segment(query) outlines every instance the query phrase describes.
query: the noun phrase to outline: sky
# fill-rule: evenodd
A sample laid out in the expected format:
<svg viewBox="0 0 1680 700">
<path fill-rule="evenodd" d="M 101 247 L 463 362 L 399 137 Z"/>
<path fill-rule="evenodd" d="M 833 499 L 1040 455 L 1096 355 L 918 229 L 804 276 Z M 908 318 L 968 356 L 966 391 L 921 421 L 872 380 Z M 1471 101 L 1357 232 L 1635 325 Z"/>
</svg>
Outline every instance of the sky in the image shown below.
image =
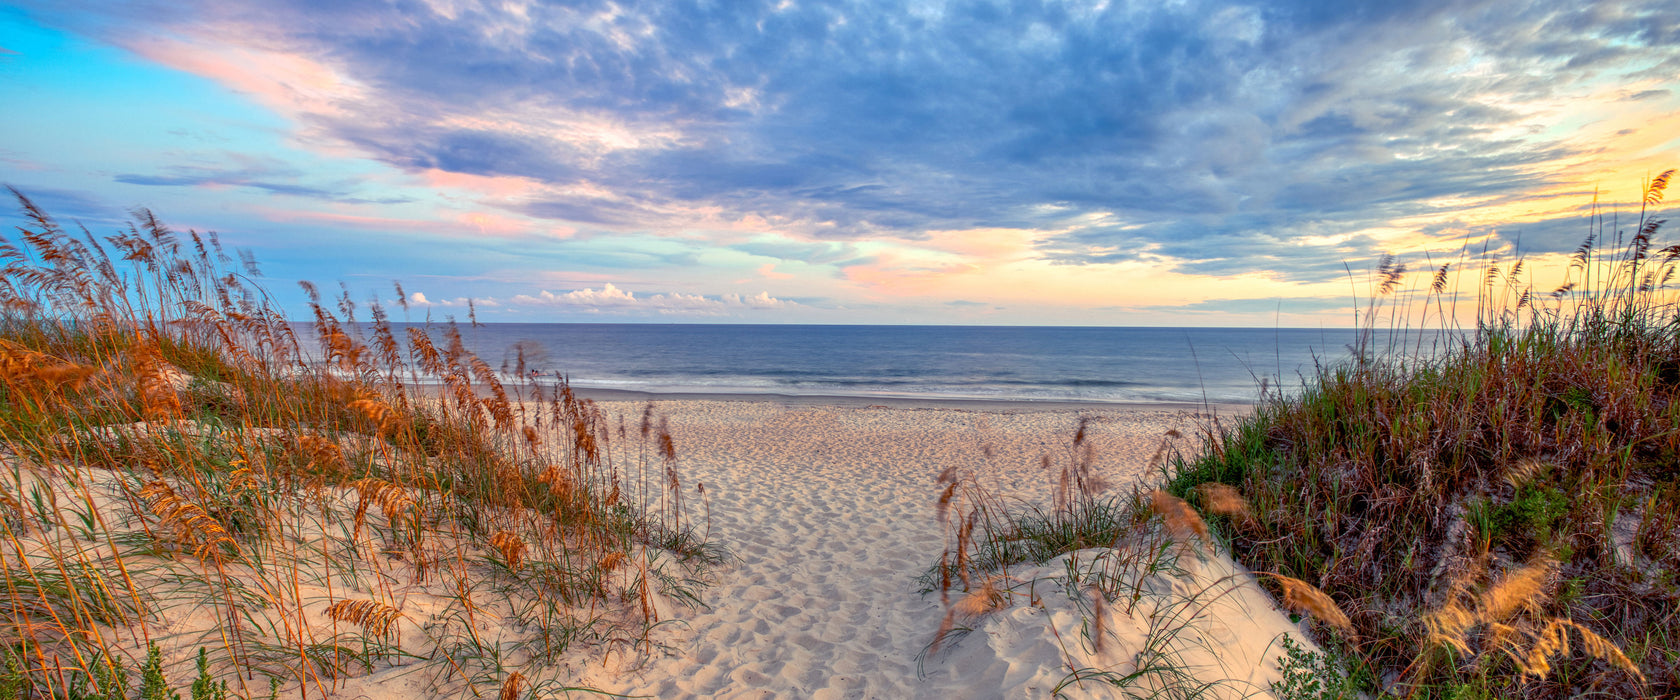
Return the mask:
<svg viewBox="0 0 1680 700">
<path fill-rule="evenodd" d="M 1680 163 L 1680 4 L 1672 2 L 1198 2 L 903 2 L 529 2 L 522 0 L 0 0 L 0 177 L 58 218 L 108 234 L 143 207 L 179 230 L 216 231 L 227 245 L 252 250 L 277 301 L 304 317 L 300 279 L 393 305 L 399 282 L 413 317 L 464 317 L 471 298 L 481 321 L 1263 326 L 1347 326 L 1385 253 L 1420 271 L 1470 253 L 1556 264 L 1586 236 L 1591 207 L 1636 219 L 1643 181 Z M 10 201 L 0 211 L 8 236 L 22 221 Z"/>
</svg>

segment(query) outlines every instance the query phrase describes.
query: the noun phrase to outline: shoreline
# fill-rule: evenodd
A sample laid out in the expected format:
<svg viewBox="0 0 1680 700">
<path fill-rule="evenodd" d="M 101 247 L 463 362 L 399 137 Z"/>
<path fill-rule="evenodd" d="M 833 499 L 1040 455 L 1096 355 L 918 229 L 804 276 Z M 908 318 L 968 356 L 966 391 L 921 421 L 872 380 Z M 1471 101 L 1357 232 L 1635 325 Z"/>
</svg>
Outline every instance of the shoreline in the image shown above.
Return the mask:
<svg viewBox="0 0 1680 700">
<path fill-rule="evenodd" d="M 1029 412 L 1042 411 L 1189 411 L 1200 414 L 1209 411 L 1220 415 L 1243 414 L 1253 411 L 1255 404 L 1223 402 L 1163 402 L 1048 399 L 878 396 L 866 396 L 822 394 L 663 392 L 615 389 L 572 387 L 576 397 L 602 402 L 683 402 L 700 401 L 772 403 L 790 407 L 884 408 L 903 409 Z"/>
</svg>

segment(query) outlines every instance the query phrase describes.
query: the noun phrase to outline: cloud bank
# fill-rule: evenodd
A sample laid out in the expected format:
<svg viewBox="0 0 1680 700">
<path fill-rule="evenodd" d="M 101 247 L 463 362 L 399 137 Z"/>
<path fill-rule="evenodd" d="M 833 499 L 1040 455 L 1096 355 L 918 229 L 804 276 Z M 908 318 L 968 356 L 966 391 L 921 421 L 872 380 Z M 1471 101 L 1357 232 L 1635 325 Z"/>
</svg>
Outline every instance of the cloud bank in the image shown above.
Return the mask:
<svg viewBox="0 0 1680 700">
<path fill-rule="evenodd" d="M 1372 258 L 1388 244 L 1371 230 L 1442 218 L 1467 205 L 1500 206 L 1568 182 L 1562 171 L 1604 147 L 1580 134 L 1622 110 L 1680 113 L 1680 5 L 1665 0 L 1381 3 L 1067 0 L 1035 2 L 572 2 L 419 0 L 391 3 L 202 0 L 151 4 L 57 0 L 24 4 L 44 19 L 130 47 L 142 56 L 216 78 L 290 116 L 306 141 L 335 144 L 407 171 L 518 180 L 532 186 L 495 204 L 511 213 L 607 230 L 675 230 L 744 221 L 806 241 L 813 260 L 871 262 L 851 244 L 885 236 L 914 241 L 932 231 L 998 228 L 1037 231 L 1033 254 L 1065 266 L 1144 261 L 1206 276 L 1263 271 L 1285 279 L 1317 282 L 1343 275 L 1342 260 Z M 345 193 L 285 184 L 257 171 L 176 169 L 117 178 L 150 185 L 219 183 L 331 200 Z M 611 287 L 527 298 L 557 304 L 704 306 L 682 293 L 638 298 Z M 1575 241 L 1545 234 L 1532 240 L 1544 249 L 1568 250 Z M 1620 130 L 1623 138 L 1641 139 L 1637 125 Z"/>
<path fill-rule="evenodd" d="M 558 294 L 545 290 L 535 295 L 517 295 L 511 298 L 511 303 L 528 307 L 546 307 L 597 313 L 653 313 L 671 315 L 721 316 L 750 311 L 785 309 L 799 305 L 795 302 L 772 297 L 766 292 L 748 296 L 729 294 L 713 297 L 673 292 L 639 297 L 608 282 L 600 289 L 585 288 Z"/>
</svg>

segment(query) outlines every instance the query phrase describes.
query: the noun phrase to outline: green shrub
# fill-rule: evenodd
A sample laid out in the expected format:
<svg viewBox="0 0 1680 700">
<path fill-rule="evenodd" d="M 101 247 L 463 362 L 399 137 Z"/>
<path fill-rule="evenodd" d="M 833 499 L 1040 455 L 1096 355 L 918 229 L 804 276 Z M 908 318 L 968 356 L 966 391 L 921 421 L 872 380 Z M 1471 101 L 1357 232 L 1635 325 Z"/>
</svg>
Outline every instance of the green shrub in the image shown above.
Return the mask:
<svg viewBox="0 0 1680 700">
<path fill-rule="evenodd" d="M 1282 680 L 1272 684 L 1271 690 L 1279 700 L 1358 700 L 1362 689 L 1372 685 L 1369 675 L 1356 663 L 1343 656 L 1324 651 L 1310 651 L 1287 635 L 1279 638 L 1285 654 L 1277 659 Z"/>
</svg>

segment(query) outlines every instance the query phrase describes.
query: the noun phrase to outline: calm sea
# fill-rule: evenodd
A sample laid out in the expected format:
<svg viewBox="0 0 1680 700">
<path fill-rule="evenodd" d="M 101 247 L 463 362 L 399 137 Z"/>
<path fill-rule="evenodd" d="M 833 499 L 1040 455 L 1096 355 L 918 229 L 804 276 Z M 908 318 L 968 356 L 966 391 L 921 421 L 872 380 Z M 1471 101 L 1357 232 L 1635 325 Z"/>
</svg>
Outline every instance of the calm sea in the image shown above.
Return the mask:
<svg viewBox="0 0 1680 700">
<path fill-rule="evenodd" d="M 840 396 L 1132 402 L 1255 402 L 1260 378 L 1269 377 L 1270 385 L 1296 391 L 1316 363 L 1346 359 L 1356 334 L 1347 329 L 718 325 L 586 324 L 485 324 L 478 327 L 460 326 L 466 346 L 494 366 L 514 367 L 514 347 L 524 348 L 528 364 L 546 372 L 563 372 L 577 387 L 675 393 L 746 393 Z"/>
</svg>

